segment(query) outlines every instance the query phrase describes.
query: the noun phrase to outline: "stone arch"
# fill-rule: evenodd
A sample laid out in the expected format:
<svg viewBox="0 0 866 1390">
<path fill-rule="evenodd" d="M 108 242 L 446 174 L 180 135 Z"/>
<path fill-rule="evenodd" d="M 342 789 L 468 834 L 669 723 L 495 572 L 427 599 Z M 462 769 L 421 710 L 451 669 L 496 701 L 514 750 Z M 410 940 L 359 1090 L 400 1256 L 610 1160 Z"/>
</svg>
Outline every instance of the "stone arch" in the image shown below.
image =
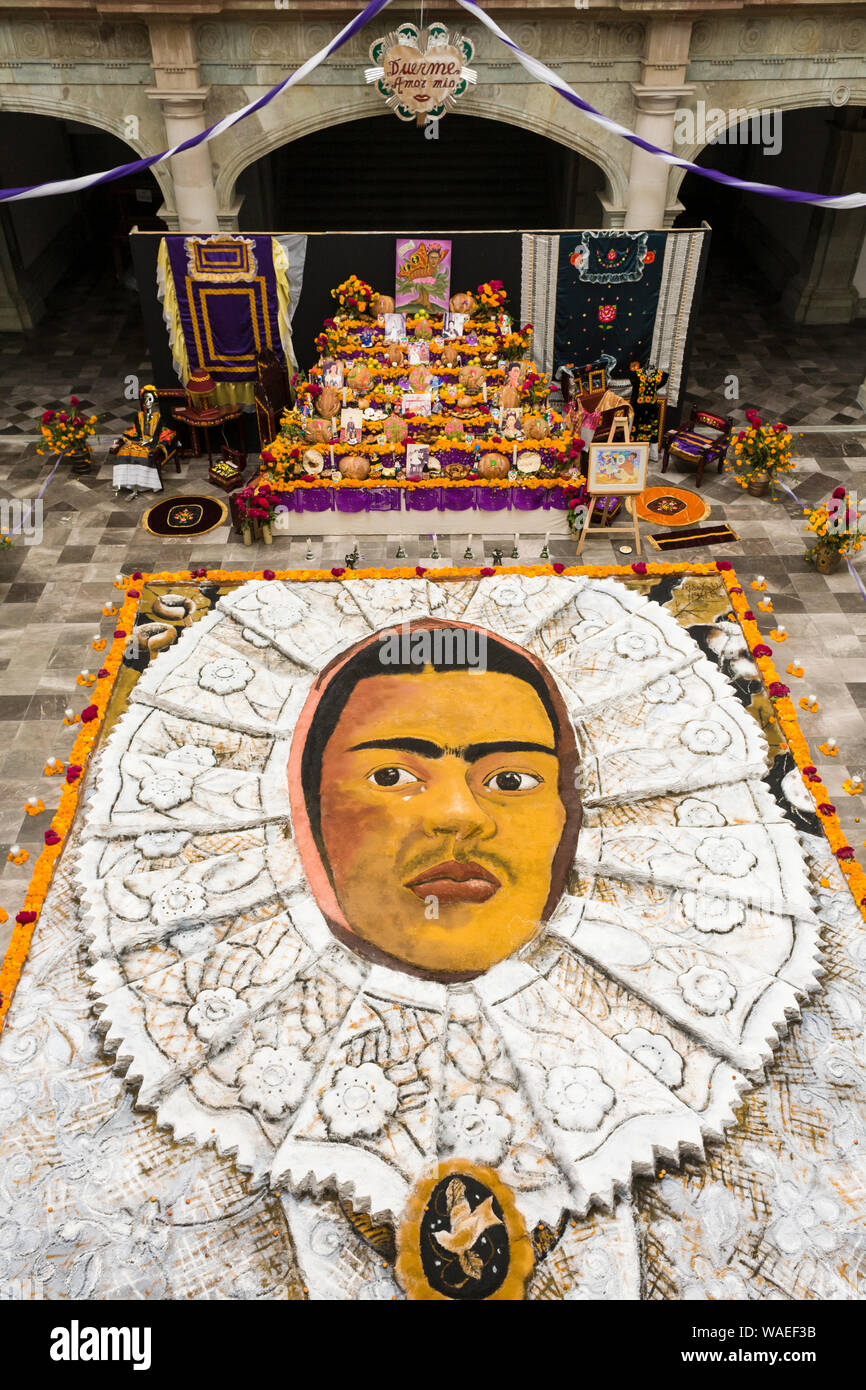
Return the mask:
<svg viewBox="0 0 866 1390">
<path fill-rule="evenodd" d="M 16 89 L 12 92 L 7 89 L 0 98 L 0 110 L 6 113 L 44 116 L 72 120 L 101 129 L 116 137 L 142 158 L 156 151 L 146 148 L 147 141 L 140 137 L 135 141 L 126 134 L 124 123 L 126 114 L 136 114 L 140 117 L 152 115 L 148 107 L 144 112 L 128 111 L 115 113 L 108 109 L 95 110 L 90 106 L 51 94 Z M 152 166 L 150 171 L 157 183 L 168 207 L 174 207 L 173 183 L 166 167 Z M 136 103 L 134 99 L 125 104 L 133 109 Z"/>
<path fill-rule="evenodd" d="M 838 108 L 832 101 L 827 78 L 820 80 L 816 79 L 811 87 L 777 91 L 771 87 L 764 106 L 787 110 L 822 108 L 831 111 Z M 746 103 L 738 97 L 726 101 L 725 87 L 715 88 L 709 85 L 701 95 L 708 106 L 726 111 L 745 109 Z M 845 87 L 849 95 L 844 105 L 866 105 L 866 79 L 855 83 L 839 83 L 838 87 Z M 689 171 L 672 166 L 669 188 L 669 203 L 677 198 L 681 184 Z M 683 146 L 676 152 L 692 163 L 697 163 L 702 152 L 710 147 L 709 143 L 697 143 L 693 146 Z M 724 125 L 725 132 L 734 125 L 732 121 Z"/>
<path fill-rule="evenodd" d="M 290 124 L 255 131 L 244 131 L 245 122 L 240 125 L 234 148 L 225 150 L 222 159 L 218 150 L 219 170 L 216 180 L 218 208 L 231 208 L 236 198 L 236 185 L 241 173 L 258 159 L 285 145 L 318 131 L 372 116 L 394 119 L 373 87 L 356 91 L 351 98 L 338 101 L 325 112 L 318 108 L 295 118 Z M 459 113 L 517 126 L 552 140 L 574 151 L 597 166 L 603 174 L 606 182 L 605 195 L 615 206 L 624 206 L 628 184 L 628 150 L 622 160 L 617 158 L 610 149 L 577 132 L 566 123 L 553 120 L 528 106 L 507 105 L 500 97 L 482 97 L 473 90 L 460 100 Z"/>
</svg>

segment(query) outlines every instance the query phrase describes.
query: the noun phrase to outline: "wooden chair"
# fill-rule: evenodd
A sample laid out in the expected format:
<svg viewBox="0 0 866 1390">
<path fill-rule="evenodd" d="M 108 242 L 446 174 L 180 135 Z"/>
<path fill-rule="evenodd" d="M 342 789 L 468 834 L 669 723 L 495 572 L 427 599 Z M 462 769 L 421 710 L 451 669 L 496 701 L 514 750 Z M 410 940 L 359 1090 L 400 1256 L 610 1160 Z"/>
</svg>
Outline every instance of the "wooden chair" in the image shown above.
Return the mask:
<svg viewBox="0 0 866 1390">
<path fill-rule="evenodd" d="M 265 448 L 278 434 L 283 411 L 291 405 L 292 398 L 287 369 L 284 361 L 271 349 L 265 349 L 256 356 L 257 378 L 254 389 L 254 401 L 261 448 Z"/>
<path fill-rule="evenodd" d="M 694 406 L 686 423 L 665 433 L 661 472 L 666 473 L 671 455 L 684 462 L 696 464 L 696 486 L 700 487 L 705 467 L 709 464 L 717 462 L 717 471 L 721 472 L 731 438 L 733 426 L 733 416 L 722 417 Z"/>
</svg>

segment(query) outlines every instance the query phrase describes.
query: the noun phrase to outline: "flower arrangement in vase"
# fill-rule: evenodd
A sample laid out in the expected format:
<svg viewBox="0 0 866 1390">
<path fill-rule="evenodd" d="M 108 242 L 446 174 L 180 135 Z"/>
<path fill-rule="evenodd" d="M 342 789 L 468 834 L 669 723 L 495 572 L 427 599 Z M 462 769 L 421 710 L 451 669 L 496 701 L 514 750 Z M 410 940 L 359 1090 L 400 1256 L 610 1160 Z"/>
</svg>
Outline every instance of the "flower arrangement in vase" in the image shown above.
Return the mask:
<svg viewBox="0 0 866 1390">
<path fill-rule="evenodd" d="M 95 433 L 97 424 L 106 418 L 106 414 L 85 416 L 78 413 L 80 399 L 72 395 L 70 399 L 71 412 L 47 410 L 42 413 L 40 430 L 46 446 L 37 448 L 37 454 L 57 454 L 70 457 L 73 461 L 73 470 L 85 472 L 89 471 L 92 460 L 88 441 Z"/>
<path fill-rule="evenodd" d="M 279 496 L 266 481 L 259 481 L 257 486 L 248 485 L 235 494 L 235 506 L 236 516 L 242 530 L 244 545 L 252 544 L 254 524 L 260 525 L 262 538 L 267 545 L 273 542 L 270 524 L 279 502 Z"/>
<path fill-rule="evenodd" d="M 366 313 L 374 293 L 372 287 L 353 273 L 348 279 L 331 290 L 331 295 L 339 304 L 342 309 L 347 309 L 360 316 Z"/>
<path fill-rule="evenodd" d="M 819 573 L 828 573 L 837 568 L 843 556 L 861 551 L 863 543 L 863 536 L 859 524 L 860 515 L 856 506 L 856 494 L 849 494 L 842 485 L 833 490 L 830 501 L 805 512 L 806 518 L 805 530 L 815 536 L 815 544 L 806 551 L 806 558 L 812 562 Z"/>
<path fill-rule="evenodd" d="M 764 495 L 781 474 L 793 471 L 796 465 L 793 460 L 793 437 L 781 421 L 771 425 L 764 422 L 754 409 L 745 412 L 749 428 L 739 431 L 733 443 L 733 456 L 726 461 L 725 469 L 733 474 L 738 485 L 757 496 Z"/>
</svg>

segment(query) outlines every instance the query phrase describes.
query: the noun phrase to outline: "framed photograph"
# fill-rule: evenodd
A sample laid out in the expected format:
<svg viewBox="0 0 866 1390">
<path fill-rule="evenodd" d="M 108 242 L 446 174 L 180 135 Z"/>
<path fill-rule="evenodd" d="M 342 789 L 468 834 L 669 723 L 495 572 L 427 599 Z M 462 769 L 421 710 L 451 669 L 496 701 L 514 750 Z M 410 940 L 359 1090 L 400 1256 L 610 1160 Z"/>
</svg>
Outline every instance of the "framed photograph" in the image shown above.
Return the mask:
<svg viewBox="0 0 866 1390">
<path fill-rule="evenodd" d="M 344 365 L 342 361 L 331 359 L 325 359 L 322 363 L 322 377 L 324 386 L 342 390 L 344 383 Z"/>
<path fill-rule="evenodd" d="M 650 443 L 592 443 L 589 450 L 587 489 L 590 494 L 631 495 L 639 493 L 645 488 Z"/>
<path fill-rule="evenodd" d="M 443 336 L 445 340 L 452 340 L 462 338 L 466 319 L 466 314 L 448 312 L 444 314 L 443 323 Z"/>
<path fill-rule="evenodd" d="M 452 241 L 448 239 L 422 237 L 399 240 L 396 245 L 396 278 L 395 303 L 397 310 L 414 312 L 422 308 L 432 313 L 445 312 L 449 307 Z"/>
<path fill-rule="evenodd" d="M 388 343 L 400 343 L 406 340 L 407 335 L 406 324 L 406 316 L 402 313 L 384 314 L 384 331 L 383 342 Z"/>
<path fill-rule="evenodd" d="M 424 393 L 405 393 L 402 397 L 401 412 L 404 417 L 409 415 L 428 416 L 432 413 L 432 397 L 430 392 Z"/>
<path fill-rule="evenodd" d="M 340 423 L 340 441 L 352 445 L 357 445 L 362 442 L 363 412 L 357 408 L 345 408 L 341 410 Z"/>
<path fill-rule="evenodd" d="M 408 363 L 410 366 L 417 365 L 425 365 L 430 363 L 430 346 L 428 342 L 424 341 L 410 341 L 408 345 Z"/>
<path fill-rule="evenodd" d="M 429 462 L 430 450 L 428 445 L 410 444 L 406 448 L 405 470 L 408 478 L 420 478 Z"/>
</svg>

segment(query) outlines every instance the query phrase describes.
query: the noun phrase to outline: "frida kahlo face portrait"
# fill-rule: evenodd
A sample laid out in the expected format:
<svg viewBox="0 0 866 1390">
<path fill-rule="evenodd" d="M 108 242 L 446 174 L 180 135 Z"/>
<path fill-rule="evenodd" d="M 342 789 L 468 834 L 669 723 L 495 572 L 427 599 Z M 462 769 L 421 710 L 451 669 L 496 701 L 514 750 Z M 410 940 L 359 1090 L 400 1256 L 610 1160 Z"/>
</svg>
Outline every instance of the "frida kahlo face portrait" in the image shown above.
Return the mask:
<svg viewBox="0 0 866 1390">
<path fill-rule="evenodd" d="M 403 626 L 403 644 L 395 653 L 380 633 L 336 660 L 320 676 L 301 714 L 290 757 L 289 778 L 293 822 L 299 853 L 311 887 L 334 935 L 365 957 L 410 973 L 444 981 L 472 978 L 516 952 L 535 935 L 561 896 L 574 853 L 580 821 L 575 737 L 551 674 L 534 656 L 493 635 L 465 625 L 425 621 Z M 473 635 L 485 660 L 473 665 L 466 659 Z"/>
</svg>

